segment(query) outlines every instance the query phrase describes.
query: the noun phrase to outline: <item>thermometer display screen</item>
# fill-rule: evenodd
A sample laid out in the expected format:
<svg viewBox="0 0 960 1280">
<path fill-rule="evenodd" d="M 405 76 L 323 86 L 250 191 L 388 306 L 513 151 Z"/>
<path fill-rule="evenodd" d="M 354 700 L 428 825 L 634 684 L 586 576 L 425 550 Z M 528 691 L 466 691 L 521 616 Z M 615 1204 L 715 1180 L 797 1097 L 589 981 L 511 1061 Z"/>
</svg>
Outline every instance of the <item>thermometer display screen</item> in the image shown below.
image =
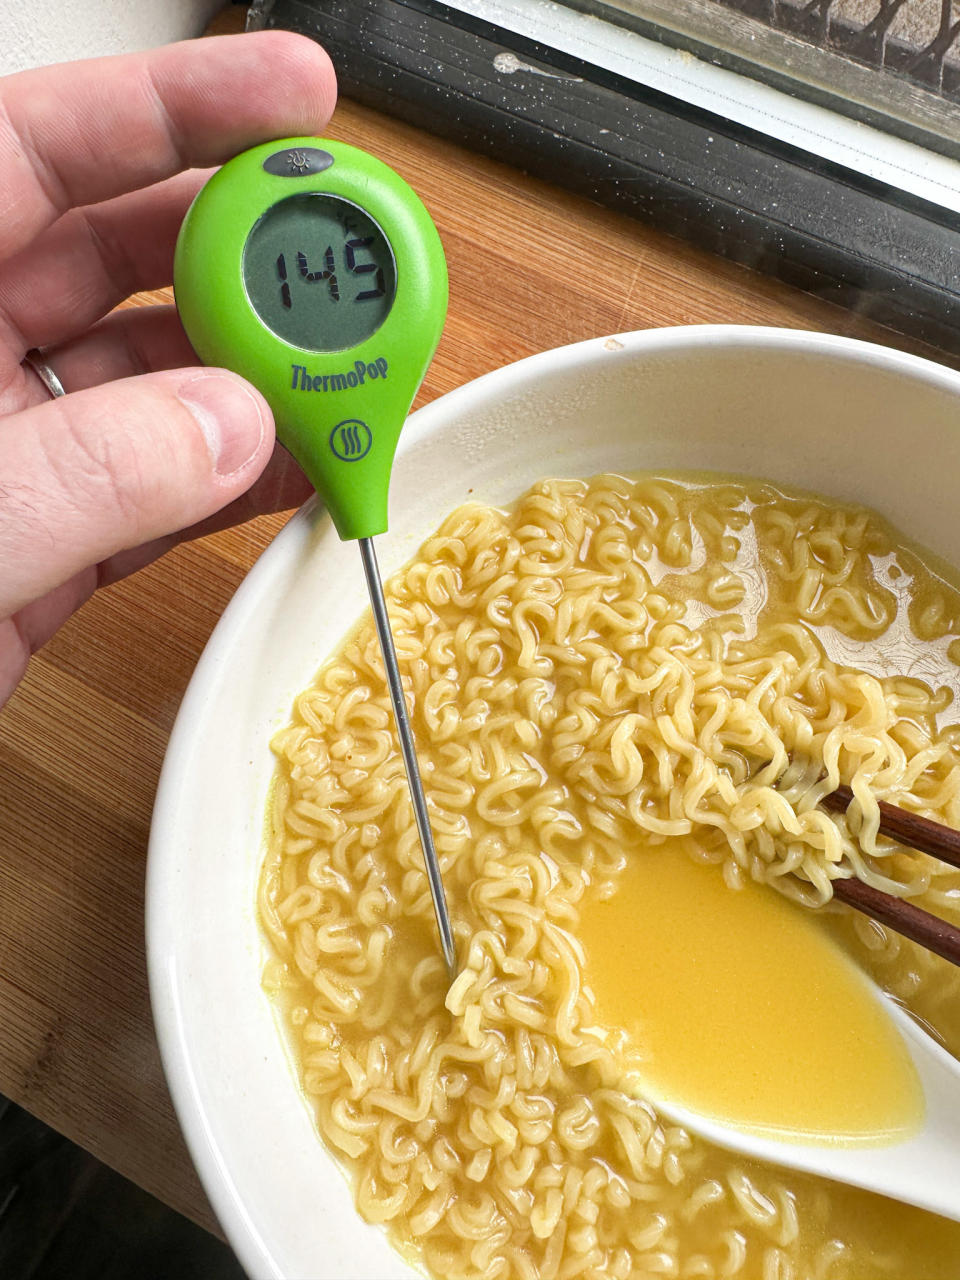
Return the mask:
<svg viewBox="0 0 960 1280">
<path fill-rule="evenodd" d="M 379 328 L 392 307 L 396 288 L 396 269 L 392 250 L 381 228 L 362 209 L 347 200 L 325 193 L 301 193 L 280 201 L 267 210 L 250 231 L 244 248 L 242 270 L 247 296 L 258 316 L 276 335 L 292 345 L 312 351 L 341 351 L 361 344 Z"/>
</svg>

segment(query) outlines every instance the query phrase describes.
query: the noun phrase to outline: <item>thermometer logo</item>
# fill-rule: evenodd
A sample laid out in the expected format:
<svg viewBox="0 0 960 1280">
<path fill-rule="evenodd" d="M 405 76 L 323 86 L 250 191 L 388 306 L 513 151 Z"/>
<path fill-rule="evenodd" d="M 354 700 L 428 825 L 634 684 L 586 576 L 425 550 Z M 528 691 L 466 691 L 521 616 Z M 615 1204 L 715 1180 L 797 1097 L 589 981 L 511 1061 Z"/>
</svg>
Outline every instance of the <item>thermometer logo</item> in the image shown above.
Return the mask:
<svg viewBox="0 0 960 1280">
<path fill-rule="evenodd" d="M 372 443 L 372 434 L 369 427 L 359 419 L 348 419 L 337 424 L 331 433 L 329 442 L 332 452 L 341 460 L 351 462 L 363 458 L 370 450 Z"/>
</svg>

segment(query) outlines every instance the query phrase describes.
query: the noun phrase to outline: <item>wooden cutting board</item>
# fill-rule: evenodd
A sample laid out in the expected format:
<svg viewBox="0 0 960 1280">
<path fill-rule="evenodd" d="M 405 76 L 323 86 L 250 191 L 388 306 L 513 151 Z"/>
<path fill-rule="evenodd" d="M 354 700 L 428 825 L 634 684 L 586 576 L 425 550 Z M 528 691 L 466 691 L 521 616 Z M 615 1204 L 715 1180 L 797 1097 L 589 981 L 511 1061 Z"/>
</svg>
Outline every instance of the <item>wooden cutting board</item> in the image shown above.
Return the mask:
<svg viewBox="0 0 960 1280">
<path fill-rule="evenodd" d="M 287 517 L 269 517 L 178 549 L 150 568 L 99 594 L 36 656 L 22 685 L 0 718 L 0 1090 L 175 1208 L 216 1229 L 192 1167 L 165 1088 L 148 1006 L 143 929 L 145 854 L 153 795 L 169 732 L 182 694 L 212 628 L 242 577 Z M 730 322 L 826 330 L 933 354 L 836 308 L 706 255 L 645 227 L 402 125 L 343 102 L 328 132 L 387 159 L 419 191 L 437 222 L 449 259 L 451 298 L 447 330 L 417 403 L 424 403 L 487 371 L 544 349 L 599 335 L 653 326 Z M 166 292 L 133 299 L 130 304 L 171 300 Z"/>
</svg>

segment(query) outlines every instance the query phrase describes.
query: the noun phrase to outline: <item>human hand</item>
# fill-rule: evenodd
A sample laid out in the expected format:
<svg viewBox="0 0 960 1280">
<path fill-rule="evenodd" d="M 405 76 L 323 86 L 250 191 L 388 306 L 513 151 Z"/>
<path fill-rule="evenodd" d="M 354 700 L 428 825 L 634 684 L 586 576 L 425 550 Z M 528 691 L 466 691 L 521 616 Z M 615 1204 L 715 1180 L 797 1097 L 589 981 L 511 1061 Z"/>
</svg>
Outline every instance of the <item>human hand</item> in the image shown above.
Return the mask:
<svg viewBox="0 0 960 1280">
<path fill-rule="evenodd" d="M 274 447 L 273 415 L 258 392 L 233 373 L 199 367 L 172 305 L 110 311 L 129 294 L 170 284 L 176 236 L 187 207 L 212 167 L 259 141 L 321 132 L 333 109 L 337 85 L 330 61 L 316 43 L 287 33 L 268 32 L 187 42 L 143 53 L 49 67 L 0 79 L 0 706 L 13 690 L 33 653 L 94 590 L 149 562 L 179 540 L 301 502 L 311 489 L 288 454 Z M 23 359 L 38 346 L 68 393 L 55 400 Z"/>
</svg>

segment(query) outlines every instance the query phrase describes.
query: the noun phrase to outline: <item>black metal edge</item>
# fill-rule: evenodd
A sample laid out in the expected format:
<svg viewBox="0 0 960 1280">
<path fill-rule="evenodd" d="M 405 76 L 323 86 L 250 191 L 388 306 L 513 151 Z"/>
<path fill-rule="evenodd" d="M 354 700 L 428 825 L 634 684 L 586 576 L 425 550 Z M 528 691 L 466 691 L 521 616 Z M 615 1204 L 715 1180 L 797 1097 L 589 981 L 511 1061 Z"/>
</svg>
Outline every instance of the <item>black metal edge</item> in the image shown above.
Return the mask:
<svg viewBox="0 0 960 1280">
<path fill-rule="evenodd" d="M 299 30 L 321 42 L 334 59 L 342 91 L 360 102 L 543 178 L 836 303 L 960 358 L 960 220 L 942 209 L 711 114 L 428 0 L 277 0 L 265 24 Z M 493 58 L 506 53 L 539 69 L 497 72 Z"/>
<path fill-rule="evenodd" d="M 661 25 L 652 20 L 601 0 L 562 0 L 570 7 L 590 16 L 599 17 L 667 47 L 683 50 L 702 60 L 749 79 L 756 80 L 789 96 L 801 95 L 804 100 L 952 159 L 960 159 L 960 135 L 950 138 L 928 127 L 872 106 L 867 102 L 846 97 L 811 79 L 805 79 L 801 85 L 787 71 L 781 72 L 768 63 L 751 61 L 747 56 L 730 49 L 709 45 L 694 35 Z M 909 80 L 902 80 L 903 85 L 919 93 L 931 92 Z M 867 64 L 854 63 L 860 71 L 868 72 L 872 70 Z M 770 29 L 777 35 L 796 35 L 777 29 Z M 840 54 L 834 49 L 823 51 L 839 58 Z M 944 103 L 950 110 L 957 111 L 953 103 Z"/>
</svg>

